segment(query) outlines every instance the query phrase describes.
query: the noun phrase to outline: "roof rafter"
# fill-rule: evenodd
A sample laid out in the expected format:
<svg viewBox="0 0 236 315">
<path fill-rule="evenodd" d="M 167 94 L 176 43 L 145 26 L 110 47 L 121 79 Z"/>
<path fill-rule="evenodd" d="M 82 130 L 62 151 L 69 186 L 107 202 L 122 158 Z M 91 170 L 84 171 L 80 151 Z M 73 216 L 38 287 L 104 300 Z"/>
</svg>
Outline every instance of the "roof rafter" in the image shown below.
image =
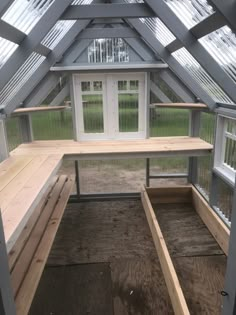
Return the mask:
<svg viewBox="0 0 236 315">
<path fill-rule="evenodd" d="M 219 12 L 224 16 L 228 23 L 231 28 L 235 31 L 236 31 L 236 18 L 235 20 L 236 12 L 236 3 L 235 1 L 231 1 L 213 0 L 208 0 L 209 3 Z"/>
<path fill-rule="evenodd" d="M 50 53 L 48 56 L 30 78 L 24 85 L 19 92 L 16 93 L 12 99 L 11 102 L 4 106 L 3 109 L 5 114 L 9 114 L 23 102 L 27 97 L 30 93 L 39 83 L 50 70 L 50 67 L 55 64 L 55 62 L 61 59 L 64 52 L 72 45 L 73 41 L 78 34 L 90 23 L 90 20 L 84 20 L 82 21 L 78 20 L 70 29 L 64 37 L 56 46 Z"/>
<path fill-rule="evenodd" d="M 157 39 L 149 29 L 140 20 L 134 19 L 128 19 L 127 22 L 135 28 L 140 34 L 148 45 L 152 48 L 154 52 L 160 56 L 169 66 L 172 70 L 189 89 L 199 98 L 211 108 L 214 108 L 216 103 L 191 76 L 176 60 L 169 52 Z"/>
<path fill-rule="evenodd" d="M 18 69 L 25 61 L 39 44 L 46 35 L 54 25 L 67 7 L 73 0 L 64 0 L 62 1 L 55 1 L 49 8 L 27 36 L 24 39 L 21 44 L 2 67 L 1 70 L 1 74 L 0 91 L 4 86 L 11 78 Z"/>
<path fill-rule="evenodd" d="M 111 28 L 87 28 L 80 34 L 79 39 L 90 39 L 109 38 L 137 38 L 139 37 L 138 33 L 129 27 L 125 27 L 119 26 L 121 27 Z"/>
<path fill-rule="evenodd" d="M 156 14 L 177 38 L 183 43 L 186 48 L 191 54 L 215 81 L 228 95 L 232 100 L 236 101 L 235 84 L 231 78 L 227 74 L 201 44 L 198 42 L 196 37 L 186 27 L 178 18 L 174 13 L 168 6 L 164 1 L 145 0 L 147 4 L 151 7 Z"/>
<path fill-rule="evenodd" d="M 199 39 L 212 32 L 227 24 L 227 22 L 225 18 L 218 12 L 216 12 L 206 18 L 190 29 L 191 33 L 197 38 L 195 39 Z M 176 39 L 168 45 L 166 47 L 171 53 L 185 46 L 184 45 L 179 39 Z"/>
<path fill-rule="evenodd" d="M 68 20 L 75 19 L 85 19 L 108 18 L 127 18 L 148 17 L 154 17 L 155 15 L 151 9 L 147 5 L 143 3 L 135 3 L 131 4 L 127 3 L 122 4 L 116 3 L 118 4 L 111 4 L 108 3 L 104 4 L 95 5 L 97 4 L 83 5 L 70 5 L 63 15 L 62 19 Z"/>
</svg>

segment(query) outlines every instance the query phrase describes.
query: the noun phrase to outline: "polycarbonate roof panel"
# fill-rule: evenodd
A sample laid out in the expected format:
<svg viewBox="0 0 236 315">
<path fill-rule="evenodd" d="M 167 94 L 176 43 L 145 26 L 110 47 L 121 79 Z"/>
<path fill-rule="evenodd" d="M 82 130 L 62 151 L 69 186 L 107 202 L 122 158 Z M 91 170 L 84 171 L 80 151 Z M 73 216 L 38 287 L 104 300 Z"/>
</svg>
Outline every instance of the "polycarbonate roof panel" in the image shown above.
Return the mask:
<svg viewBox="0 0 236 315">
<path fill-rule="evenodd" d="M 19 91 L 32 75 L 38 68 L 45 59 L 45 57 L 40 55 L 36 53 L 32 53 L 29 57 L 24 63 L 17 71 L 15 74 L 11 79 L 4 87 L 0 93 L 0 104 L 8 104 L 14 96 Z"/>
<path fill-rule="evenodd" d="M 161 43 L 164 46 L 166 46 L 176 39 L 176 38 L 172 33 L 159 18 L 140 18 L 141 22 L 145 24 L 152 32 L 155 36 Z M 145 1 L 139 0 L 124 0 L 128 3 L 142 3 Z"/>
<path fill-rule="evenodd" d="M 216 102 L 234 104 L 234 103 L 227 95 L 218 85 L 208 74 L 202 67 L 194 58 L 185 48 L 182 48 L 171 54 L 189 73 L 196 81 Z"/>
<path fill-rule="evenodd" d="M 5 13 L 2 18 L 4 21 L 15 27 L 21 31 L 27 34 L 30 32 L 43 15 L 48 9 L 55 0 L 15 0 L 13 3 Z"/>
<path fill-rule="evenodd" d="M 162 0 L 165 2 L 188 29 L 192 28 L 194 26 L 215 12 L 213 8 L 207 1 L 208 0 Z"/>
<path fill-rule="evenodd" d="M 155 36 L 161 43 L 164 46 L 166 46 L 176 39 L 174 35 L 172 33 L 159 18 L 143 18 L 141 19 L 140 19 L 152 32 Z"/>
<path fill-rule="evenodd" d="M 199 40 L 201 44 L 217 62 L 222 68 L 233 80 L 236 84 L 236 36 L 228 26 L 225 26 L 207 35 Z"/>
<path fill-rule="evenodd" d="M 0 37 L 0 69 L 7 60 L 13 53 L 18 46 L 18 45 L 12 42 Z"/>
<path fill-rule="evenodd" d="M 42 44 L 50 49 L 54 49 L 55 47 L 62 39 L 74 24 L 77 21 L 73 20 L 59 20 L 49 32 L 41 42 Z"/>
<path fill-rule="evenodd" d="M 83 5 L 89 4 L 93 2 L 93 0 L 74 0 L 72 3 L 72 5 L 84 4 Z"/>
</svg>

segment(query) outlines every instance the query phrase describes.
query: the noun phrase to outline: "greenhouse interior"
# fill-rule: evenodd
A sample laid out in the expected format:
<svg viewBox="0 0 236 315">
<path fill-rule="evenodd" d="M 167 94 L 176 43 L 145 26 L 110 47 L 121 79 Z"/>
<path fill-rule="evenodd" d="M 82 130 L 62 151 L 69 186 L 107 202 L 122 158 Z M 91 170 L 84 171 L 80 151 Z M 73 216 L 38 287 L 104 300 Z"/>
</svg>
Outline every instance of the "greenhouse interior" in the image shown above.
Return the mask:
<svg viewBox="0 0 236 315">
<path fill-rule="evenodd" d="M 0 0 L 0 315 L 187 315 L 191 314 L 236 315 L 236 210 L 236 0 Z"/>
</svg>

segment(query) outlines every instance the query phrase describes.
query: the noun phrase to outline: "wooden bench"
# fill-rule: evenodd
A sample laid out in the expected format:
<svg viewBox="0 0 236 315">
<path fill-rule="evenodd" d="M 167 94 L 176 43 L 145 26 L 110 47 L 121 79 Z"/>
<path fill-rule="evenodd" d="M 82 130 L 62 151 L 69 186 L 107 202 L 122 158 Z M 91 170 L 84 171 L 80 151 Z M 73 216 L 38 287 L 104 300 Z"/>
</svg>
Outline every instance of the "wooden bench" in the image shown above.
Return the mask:
<svg viewBox="0 0 236 315">
<path fill-rule="evenodd" d="M 74 182 L 74 178 L 64 175 L 54 177 L 48 189 L 41 199 L 38 205 L 33 212 L 15 244 L 8 255 L 12 286 L 15 300 L 17 315 L 24 315 L 28 314 L 35 293 L 42 274 L 52 245 L 70 195 Z"/>
</svg>

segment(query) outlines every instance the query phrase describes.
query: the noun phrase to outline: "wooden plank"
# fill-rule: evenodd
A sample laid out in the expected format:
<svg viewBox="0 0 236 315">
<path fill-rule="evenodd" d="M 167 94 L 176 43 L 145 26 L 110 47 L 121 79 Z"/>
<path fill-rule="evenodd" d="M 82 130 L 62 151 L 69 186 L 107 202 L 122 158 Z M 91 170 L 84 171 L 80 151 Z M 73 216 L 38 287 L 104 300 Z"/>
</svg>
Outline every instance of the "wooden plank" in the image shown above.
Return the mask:
<svg viewBox="0 0 236 315">
<path fill-rule="evenodd" d="M 42 196 L 47 189 L 53 176 L 54 176 L 60 166 L 62 157 L 61 155 L 54 155 L 48 157 L 48 158 L 35 173 L 24 186 L 15 197 L 8 205 L 4 212 L 2 213 L 4 229 L 7 248 L 9 252 L 23 229 L 25 225 L 32 213 L 35 208 L 40 201 Z"/>
<path fill-rule="evenodd" d="M 15 109 L 13 113 L 12 112 L 12 116 L 25 115 L 31 113 L 43 112 L 48 111 L 59 111 L 64 110 L 69 108 L 70 110 L 70 107 L 66 106 L 41 106 L 39 107 L 35 107 L 21 108 Z"/>
<path fill-rule="evenodd" d="M 24 228 L 20 236 L 10 252 L 9 253 L 8 258 L 10 273 L 13 269 L 17 260 L 29 237 L 41 213 L 43 208 L 47 202 L 49 197 L 50 197 L 52 188 L 53 188 L 56 183 L 59 177 L 55 176 L 52 181 L 48 189 L 43 196 L 40 202 L 34 211 Z"/>
<path fill-rule="evenodd" d="M 197 212 L 219 245 L 222 249 L 225 254 L 228 255 L 228 245 L 229 241 L 230 231 L 223 222 L 218 216 L 211 208 L 207 202 L 201 195 L 194 186 L 193 188 L 192 186 L 192 197 L 194 206 Z"/>
<path fill-rule="evenodd" d="M 66 156 L 64 157 L 78 156 L 78 158 L 84 158 L 96 156 L 107 157 L 113 156 L 118 158 L 122 155 L 146 155 L 147 157 L 152 154 L 159 156 L 178 155 L 192 155 L 190 156 L 209 154 L 212 150 L 213 146 L 210 144 L 199 138 L 183 137 L 162 137 L 158 138 L 152 138 L 140 140 L 125 140 L 121 141 L 117 140 L 113 141 L 93 141 L 77 142 L 69 140 L 65 141 L 45 141 L 35 142 L 28 144 L 24 144 L 20 146 L 12 152 L 12 155 L 26 155 L 31 154 L 35 155 L 44 154 L 61 154 Z"/>
<path fill-rule="evenodd" d="M 151 202 L 151 203 L 155 204 L 176 203 L 191 203 L 192 201 L 192 188 L 189 184 L 189 186 L 174 186 L 150 188 L 146 188 L 146 191 Z"/>
<path fill-rule="evenodd" d="M 65 184 L 67 177 L 66 175 L 61 175 L 58 181 L 53 189 L 52 194 L 47 203 L 44 209 L 32 231 L 32 233 L 29 238 L 22 251 L 12 271 L 11 276 L 11 280 L 14 296 L 16 296 L 22 282 L 26 274 L 35 252 L 40 242 L 42 236 L 56 204 L 63 188 Z"/>
<path fill-rule="evenodd" d="M 41 155 L 39 156 L 34 156 L 34 157 L 21 171 L 16 175 L 14 179 L 7 184 L 1 192 L 0 190 L 0 207 L 3 213 L 11 201 L 24 186 L 28 181 L 34 175 L 37 170 L 45 161 L 48 157 L 47 155 Z"/>
<path fill-rule="evenodd" d="M 143 205 L 146 215 L 147 219 L 153 238 L 164 276 L 173 307 L 174 311 L 176 315 L 190 315 L 181 287 L 170 256 L 164 239 L 159 225 L 154 212 L 146 191 L 143 189 L 141 193 L 141 197 Z"/>
<path fill-rule="evenodd" d="M 33 156 L 32 156 L 28 155 L 30 156 L 16 157 L 11 157 L 9 163 L 8 160 L 6 160 L 2 163 L 0 165 L 0 191 L 2 191 L 18 174 L 30 163 L 33 158 Z"/>
<path fill-rule="evenodd" d="M 94 263 L 92 264 L 86 264 L 63 266 L 55 268 L 46 268 L 43 274 L 32 305 L 28 315 L 51 315 L 55 314 L 74 315 L 113 315 L 113 310 L 111 280 L 111 272 L 109 263 Z"/>
<path fill-rule="evenodd" d="M 72 189 L 74 182 L 74 178 L 69 178 L 61 194 L 60 198 L 50 219 L 40 243 L 36 251 L 33 259 L 28 270 L 23 283 L 22 284 L 15 300 L 16 304 L 17 314 L 20 315 L 26 315 L 28 312 L 34 296 L 46 262 L 48 256 L 56 234 L 61 220 Z"/>
<path fill-rule="evenodd" d="M 150 107 L 154 107 L 169 108 L 187 109 L 206 109 L 208 108 L 207 105 L 200 103 L 154 103 L 150 104 Z"/>
</svg>

